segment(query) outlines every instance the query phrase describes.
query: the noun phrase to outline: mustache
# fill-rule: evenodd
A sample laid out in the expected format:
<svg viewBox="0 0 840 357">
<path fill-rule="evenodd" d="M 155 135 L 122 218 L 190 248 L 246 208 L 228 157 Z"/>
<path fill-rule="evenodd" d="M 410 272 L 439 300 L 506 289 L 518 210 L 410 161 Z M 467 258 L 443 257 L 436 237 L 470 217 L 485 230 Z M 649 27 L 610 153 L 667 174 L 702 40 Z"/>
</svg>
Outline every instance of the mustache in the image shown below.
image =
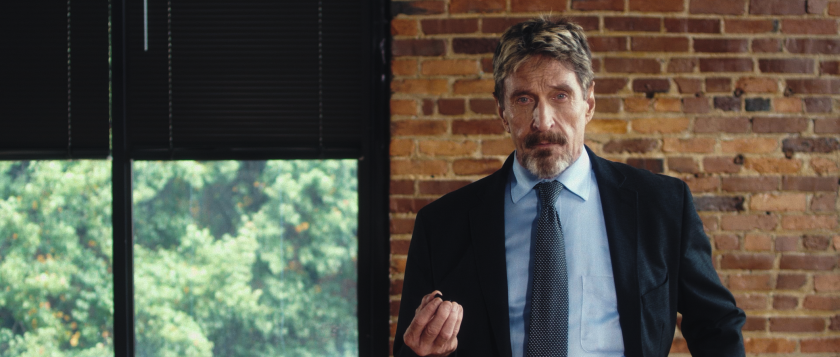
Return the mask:
<svg viewBox="0 0 840 357">
<path fill-rule="evenodd" d="M 556 132 L 545 132 L 543 133 L 536 133 L 528 134 L 524 139 L 524 143 L 526 148 L 532 148 L 537 145 L 541 143 L 546 143 L 557 144 L 562 146 L 567 144 L 568 138 L 564 135 L 560 133 Z"/>
</svg>

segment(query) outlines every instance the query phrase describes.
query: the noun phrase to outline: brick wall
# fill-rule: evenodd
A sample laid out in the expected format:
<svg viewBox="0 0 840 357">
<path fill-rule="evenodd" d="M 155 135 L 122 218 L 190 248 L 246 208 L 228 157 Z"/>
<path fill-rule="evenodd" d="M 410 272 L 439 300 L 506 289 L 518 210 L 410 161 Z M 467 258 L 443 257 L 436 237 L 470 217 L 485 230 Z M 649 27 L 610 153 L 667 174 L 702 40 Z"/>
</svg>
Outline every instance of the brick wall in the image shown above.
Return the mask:
<svg viewBox="0 0 840 357">
<path fill-rule="evenodd" d="M 595 61 L 597 106 L 595 118 L 587 127 L 587 145 L 603 157 L 685 180 L 690 186 L 713 247 L 713 260 L 723 281 L 749 316 L 743 331 L 748 354 L 787 353 L 804 356 L 837 356 L 840 351 L 840 236 L 838 229 L 838 181 L 840 174 L 840 43 L 838 36 L 839 1 L 815 0 L 421 0 L 392 2 L 393 71 L 391 110 L 391 325 L 394 333 L 407 251 L 416 211 L 436 198 L 496 170 L 513 148 L 494 112 L 491 58 L 499 35 L 511 24 L 545 12 L 570 17 L 587 30 Z M 678 330 L 671 352 L 688 354 Z"/>
</svg>

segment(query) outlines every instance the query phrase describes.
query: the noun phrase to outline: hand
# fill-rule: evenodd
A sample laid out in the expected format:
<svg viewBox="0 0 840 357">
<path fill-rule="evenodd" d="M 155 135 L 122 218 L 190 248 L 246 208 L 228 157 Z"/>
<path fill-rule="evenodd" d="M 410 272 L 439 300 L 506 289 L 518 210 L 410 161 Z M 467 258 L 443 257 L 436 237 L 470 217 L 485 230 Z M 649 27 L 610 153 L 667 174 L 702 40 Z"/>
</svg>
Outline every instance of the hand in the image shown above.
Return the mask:
<svg viewBox="0 0 840 357">
<path fill-rule="evenodd" d="M 457 337 L 463 316 L 463 309 L 458 303 L 443 300 L 435 295 L 440 294 L 438 290 L 424 296 L 419 307 L 415 310 L 415 316 L 406 331 L 403 337 L 405 344 L 420 356 L 447 356 L 456 350 L 458 344 Z"/>
</svg>

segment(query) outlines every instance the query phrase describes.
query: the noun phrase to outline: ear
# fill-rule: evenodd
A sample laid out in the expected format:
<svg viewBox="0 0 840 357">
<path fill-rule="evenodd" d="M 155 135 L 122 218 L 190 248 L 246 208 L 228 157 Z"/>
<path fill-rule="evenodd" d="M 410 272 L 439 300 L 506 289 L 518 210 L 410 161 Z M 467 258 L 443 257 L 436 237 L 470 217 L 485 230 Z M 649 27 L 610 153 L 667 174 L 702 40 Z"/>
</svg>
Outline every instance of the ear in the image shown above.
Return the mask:
<svg viewBox="0 0 840 357">
<path fill-rule="evenodd" d="M 594 92 L 595 82 L 593 81 L 590 86 L 588 90 L 586 101 L 588 107 L 586 114 L 586 123 L 589 123 L 593 117 L 595 112 L 595 105 L 596 107 Z"/>
<path fill-rule="evenodd" d="M 510 133 L 511 131 L 510 126 L 508 121 L 505 117 L 505 111 L 503 107 L 502 103 L 496 94 L 497 93 L 494 93 L 494 97 L 496 104 L 499 117 L 506 132 Z"/>
</svg>

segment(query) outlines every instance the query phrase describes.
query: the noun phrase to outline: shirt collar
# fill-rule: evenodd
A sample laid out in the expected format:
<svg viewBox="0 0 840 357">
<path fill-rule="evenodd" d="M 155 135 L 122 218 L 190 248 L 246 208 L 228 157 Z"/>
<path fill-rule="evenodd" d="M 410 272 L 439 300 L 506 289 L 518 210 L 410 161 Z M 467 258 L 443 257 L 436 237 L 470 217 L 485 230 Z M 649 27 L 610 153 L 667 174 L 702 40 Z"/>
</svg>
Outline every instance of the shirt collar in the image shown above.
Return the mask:
<svg viewBox="0 0 840 357">
<path fill-rule="evenodd" d="M 557 176 L 549 179 L 540 179 L 527 170 L 519 162 L 514 152 L 513 176 L 513 180 L 510 193 L 513 203 L 516 203 L 532 190 L 536 184 L 545 181 L 558 181 L 562 183 L 566 189 L 585 201 L 588 199 L 591 183 L 592 185 L 592 169 L 590 160 L 588 154 L 583 150 L 580 157 L 566 169 Z"/>
</svg>

